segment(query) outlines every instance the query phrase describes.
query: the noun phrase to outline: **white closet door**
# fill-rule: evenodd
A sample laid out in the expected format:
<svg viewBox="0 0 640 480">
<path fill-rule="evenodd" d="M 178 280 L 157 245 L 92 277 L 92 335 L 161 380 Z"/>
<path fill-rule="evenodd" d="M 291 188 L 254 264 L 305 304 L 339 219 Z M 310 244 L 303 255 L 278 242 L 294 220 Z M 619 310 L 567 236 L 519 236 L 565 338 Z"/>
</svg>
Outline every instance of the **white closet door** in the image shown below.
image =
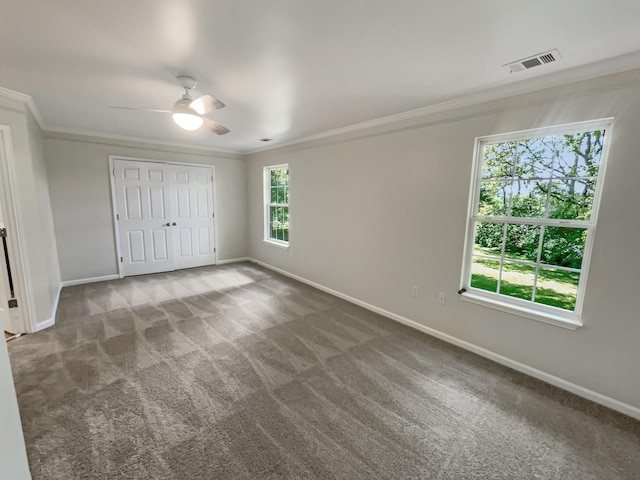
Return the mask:
<svg viewBox="0 0 640 480">
<path fill-rule="evenodd" d="M 119 236 L 122 271 L 125 276 L 153 273 L 174 270 L 174 239 L 171 221 L 173 211 L 171 201 L 171 189 L 172 166 L 158 163 L 118 160 L 114 160 L 114 170 Z"/>
<path fill-rule="evenodd" d="M 215 264 L 213 204 L 213 192 L 212 183 L 213 170 L 209 167 L 179 166 L 174 164 L 172 174 L 174 217 L 174 236 L 176 244 L 175 253 L 175 268 L 180 269 Z"/>
</svg>

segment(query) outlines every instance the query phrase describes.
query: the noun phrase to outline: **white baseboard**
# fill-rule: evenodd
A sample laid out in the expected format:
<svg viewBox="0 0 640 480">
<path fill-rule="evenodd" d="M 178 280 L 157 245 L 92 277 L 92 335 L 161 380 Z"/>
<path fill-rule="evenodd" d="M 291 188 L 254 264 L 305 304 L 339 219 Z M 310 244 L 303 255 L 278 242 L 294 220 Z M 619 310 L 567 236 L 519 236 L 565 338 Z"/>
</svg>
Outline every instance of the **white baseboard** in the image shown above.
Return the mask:
<svg viewBox="0 0 640 480">
<path fill-rule="evenodd" d="M 242 262 L 248 261 L 252 261 L 252 259 L 248 257 L 243 257 L 241 258 L 237 258 L 222 260 L 218 260 L 216 264 L 219 265 Z"/>
<path fill-rule="evenodd" d="M 53 317 L 48 319 L 44 321 L 37 324 L 36 325 L 34 329 L 34 333 L 41 331 L 54 325 L 55 323 L 55 316 Z"/>
<path fill-rule="evenodd" d="M 57 290 L 54 301 L 52 309 L 52 317 L 36 324 L 33 330 L 34 333 L 45 329 L 50 327 L 54 325 L 57 314 L 58 307 L 62 288 L 63 286 L 61 282 Z"/>
<path fill-rule="evenodd" d="M 284 275 L 357 305 L 420 331 L 449 343 L 457 346 L 520 372 L 607 407 L 636 419 L 640 420 L 640 408 L 625 403 L 581 386 L 481 347 L 424 325 L 415 321 L 386 310 L 327 287 L 253 258 L 249 258 L 250 261 Z"/>
<path fill-rule="evenodd" d="M 93 277 L 81 279 L 65 281 L 61 282 L 63 287 L 79 285 L 99 282 L 112 280 L 116 280 L 121 277 L 117 274 L 112 275 L 108 275 L 99 277 Z"/>
</svg>

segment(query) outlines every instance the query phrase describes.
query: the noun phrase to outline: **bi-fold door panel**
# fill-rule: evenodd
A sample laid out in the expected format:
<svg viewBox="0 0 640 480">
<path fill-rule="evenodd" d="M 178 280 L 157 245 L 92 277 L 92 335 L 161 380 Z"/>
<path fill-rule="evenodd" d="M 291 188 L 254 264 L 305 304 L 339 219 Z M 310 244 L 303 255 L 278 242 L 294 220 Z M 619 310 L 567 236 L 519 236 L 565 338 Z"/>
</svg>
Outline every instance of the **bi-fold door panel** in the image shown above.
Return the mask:
<svg viewBox="0 0 640 480">
<path fill-rule="evenodd" d="M 114 167 L 116 198 L 122 271 L 125 276 L 159 272 L 211 264 L 215 264 L 213 209 L 212 170 L 208 167 L 193 167 L 115 159 Z"/>
<path fill-rule="evenodd" d="M 210 168 L 204 167 L 182 166 L 175 166 L 175 187 L 176 223 L 178 234 L 176 240 L 178 244 L 177 255 L 175 259 L 176 268 L 187 268 L 211 264 L 215 263 L 213 217 L 212 172 Z"/>
<path fill-rule="evenodd" d="M 173 237 L 170 233 L 171 201 L 171 191 L 170 176 L 166 170 L 166 166 L 147 162 L 115 160 L 114 167 L 119 234 L 122 267 L 125 276 L 160 272 L 174 269 L 174 263 L 169 253 L 173 248 Z"/>
</svg>

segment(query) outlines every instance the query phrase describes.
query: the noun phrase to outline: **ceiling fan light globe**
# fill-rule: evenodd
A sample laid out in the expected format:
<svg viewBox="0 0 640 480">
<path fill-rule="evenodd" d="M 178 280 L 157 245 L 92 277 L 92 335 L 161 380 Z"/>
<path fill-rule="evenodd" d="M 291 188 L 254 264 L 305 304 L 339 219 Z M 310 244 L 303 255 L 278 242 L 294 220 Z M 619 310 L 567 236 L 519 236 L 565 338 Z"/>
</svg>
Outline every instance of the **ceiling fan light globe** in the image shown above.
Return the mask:
<svg viewBox="0 0 640 480">
<path fill-rule="evenodd" d="M 203 124 L 204 121 L 202 117 L 189 113 L 174 113 L 173 118 L 174 122 L 180 127 L 185 130 L 191 131 L 199 129 Z"/>
</svg>

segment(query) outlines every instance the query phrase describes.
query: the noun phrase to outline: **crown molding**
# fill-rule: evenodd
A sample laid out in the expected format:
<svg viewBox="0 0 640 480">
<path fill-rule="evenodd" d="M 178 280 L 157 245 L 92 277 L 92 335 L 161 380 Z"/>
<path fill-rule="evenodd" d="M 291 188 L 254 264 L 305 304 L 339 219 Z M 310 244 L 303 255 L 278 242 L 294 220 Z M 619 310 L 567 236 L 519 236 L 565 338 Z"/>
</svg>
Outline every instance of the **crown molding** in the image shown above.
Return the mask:
<svg viewBox="0 0 640 480">
<path fill-rule="evenodd" d="M 31 114 L 41 130 L 44 130 L 44 122 L 42 116 L 35 103 L 32 97 L 26 94 L 12 90 L 0 86 L 0 96 L 23 103 Z"/>
<path fill-rule="evenodd" d="M 175 142 L 167 142 L 151 139 L 139 137 L 110 134 L 86 130 L 82 130 L 59 127 L 54 127 L 43 130 L 44 137 L 48 139 L 59 139 L 102 144 L 126 147 L 141 148 L 152 150 L 165 149 L 173 149 L 187 153 L 201 155 L 240 160 L 245 159 L 245 154 L 238 151 L 212 149 L 205 147 L 196 146 Z"/>
<path fill-rule="evenodd" d="M 84 137 L 95 142 L 119 145 L 123 142 L 131 142 L 146 145 L 153 149 L 158 147 L 184 149 L 201 154 L 207 154 L 225 158 L 242 159 L 249 155 L 297 145 L 312 144 L 320 140 L 331 141 L 332 137 L 337 137 L 347 134 L 359 133 L 364 134 L 377 128 L 401 123 L 407 121 L 425 119 L 437 114 L 505 99 L 564 85 L 606 76 L 640 68 L 640 50 L 602 61 L 555 72 L 492 88 L 476 93 L 416 109 L 333 129 L 282 143 L 253 149 L 241 150 L 220 150 L 174 142 L 168 142 L 140 137 L 125 136 L 92 131 L 45 125 L 42 117 L 32 97 L 0 86 L 0 96 L 23 103 L 27 108 L 47 138 L 63 138 L 79 140 Z"/>
<path fill-rule="evenodd" d="M 606 60 L 524 80 L 518 82 L 495 87 L 476 93 L 416 109 L 342 127 L 311 135 L 298 139 L 278 144 L 245 151 L 247 155 L 274 150 L 290 146 L 310 143 L 320 140 L 351 133 L 368 131 L 377 127 L 392 125 L 406 121 L 430 117 L 437 114 L 463 108 L 470 107 L 551 88 L 619 73 L 640 68 L 640 51 Z"/>
<path fill-rule="evenodd" d="M 147 138 L 116 135 L 93 131 L 50 126 L 45 125 L 43 118 L 32 97 L 29 95 L 0 86 L 0 96 L 23 104 L 30 113 L 46 138 L 64 138 L 68 139 L 79 140 L 92 141 L 95 143 L 107 143 L 113 145 L 123 145 L 123 142 L 141 144 L 137 147 L 144 146 L 150 149 L 157 149 L 158 147 L 173 148 L 183 150 L 188 150 L 190 153 L 204 155 L 211 155 L 223 158 L 236 159 L 244 159 L 245 155 L 241 151 L 210 149 L 210 148 L 190 145 L 177 142 L 165 142 Z"/>
</svg>

